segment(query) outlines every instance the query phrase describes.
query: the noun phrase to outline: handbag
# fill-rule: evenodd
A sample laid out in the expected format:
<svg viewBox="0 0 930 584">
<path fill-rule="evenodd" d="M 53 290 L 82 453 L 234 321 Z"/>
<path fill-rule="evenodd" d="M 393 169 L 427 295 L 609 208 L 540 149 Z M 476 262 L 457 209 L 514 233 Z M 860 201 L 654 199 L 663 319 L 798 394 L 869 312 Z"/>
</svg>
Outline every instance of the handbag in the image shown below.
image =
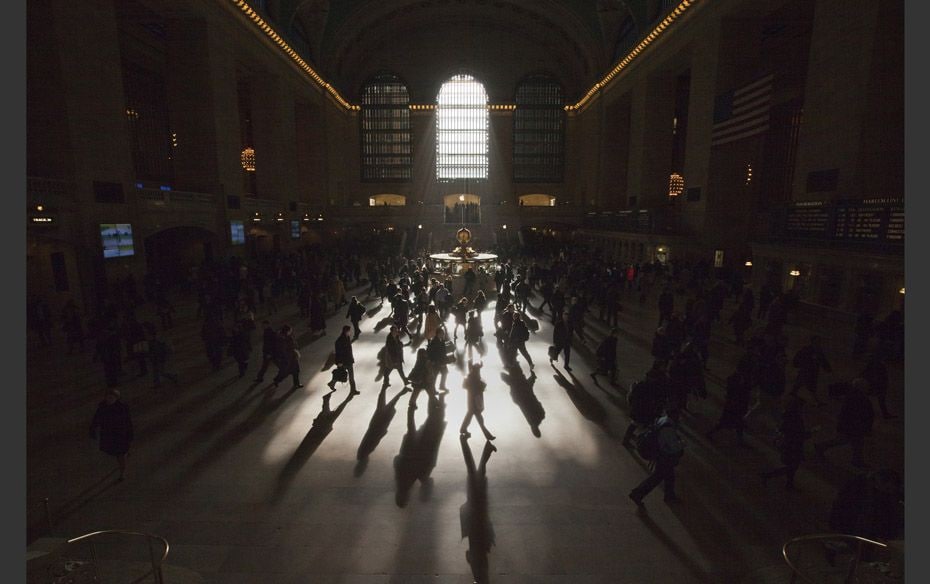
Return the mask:
<svg viewBox="0 0 930 584">
<path fill-rule="evenodd" d="M 560 352 L 559 348 L 555 346 L 549 346 L 548 351 L 548 356 L 550 360 L 557 360 Z"/>
<path fill-rule="evenodd" d="M 456 357 L 455 353 L 456 349 L 454 342 L 447 340 L 443 342 L 445 354 L 445 363 L 451 364 L 456 361 Z"/>
<path fill-rule="evenodd" d="M 344 366 L 340 366 L 333 370 L 333 380 L 339 382 L 346 382 L 348 379 L 348 370 Z"/>
</svg>

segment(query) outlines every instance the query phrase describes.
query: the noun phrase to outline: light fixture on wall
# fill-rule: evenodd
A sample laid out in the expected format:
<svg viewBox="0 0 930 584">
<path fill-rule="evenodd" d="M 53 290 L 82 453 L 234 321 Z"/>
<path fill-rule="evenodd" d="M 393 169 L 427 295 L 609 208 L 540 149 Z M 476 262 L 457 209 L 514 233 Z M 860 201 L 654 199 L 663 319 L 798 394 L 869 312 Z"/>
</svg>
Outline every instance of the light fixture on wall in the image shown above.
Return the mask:
<svg viewBox="0 0 930 584">
<path fill-rule="evenodd" d="M 753 170 L 752 165 L 751 163 L 747 163 L 746 168 L 746 172 L 745 185 L 748 186 L 751 184 L 753 175 Z"/>
<path fill-rule="evenodd" d="M 278 222 L 282 222 L 285 220 L 284 215 L 282 212 L 278 212 L 275 220 Z"/>
<path fill-rule="evenodd" d="M 752 267 L 753 265 L 753 264 L 751 260 L 747 260 L 744 265 L 746 267 Z"/>
<path fill-rule="evenodd" d="M 684 179 L 682 175 L 678 173 L 671 173 L 669 181 L 669 189 L 668 194 L 670 198 L 674 198 L 680 195 L 684 190 Z"/>
<path fill-rule="evenodd" d="M 259 223 L 263 220 L 262 219 L 260 212 L 256 211 L 252 217 L 252 221 L 255 223 Z"/>
<path fill-rule="evenodd" d="M 242 168 L 248 172 L 255 172 L 256 168 L 256 163 L 255 150 L 251 147 L 245 147 L 242 151 L 240 157 Z"/>
<path fill-rule="evenodd" d="M 905 287 L 901 287 L 898 292 L 902 295 L 905 295 Z"/>
<path fill-rule="evenodd" d="M 793 277 L 797 277 L 801 275 L 800 271 L 797 269 L 792 269 L 789 273 L 789 275 Z"/>
</svg>

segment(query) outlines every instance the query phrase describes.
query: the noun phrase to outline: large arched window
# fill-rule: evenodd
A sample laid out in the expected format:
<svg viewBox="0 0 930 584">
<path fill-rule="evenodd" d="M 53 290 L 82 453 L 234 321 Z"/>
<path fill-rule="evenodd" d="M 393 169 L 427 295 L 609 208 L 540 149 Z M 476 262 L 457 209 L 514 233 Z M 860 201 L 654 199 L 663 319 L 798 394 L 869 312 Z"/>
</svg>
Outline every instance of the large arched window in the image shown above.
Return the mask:
<svg viewBox="0 0 930 584">
<path fill-rule="evenodd" d="M 516 108 L 514 114 L 514 139 L 513 162 L 514 181 L 533 182 L 561 182 L 563 174 L 564 128 L 564 99 L 561 84 L 545 76 L 533 76 L 522 82 L 518 87 L 516 93 Z"/>
<path fill-rule="evenodd" d="M 399 78 L 390 74 L 382 74 L 375 77 L 365 85 L 362 95 L 361 131 L 362 181 L 410 181 L 412 164 L 409 101 L 407 88 Z"/>
<path fill-rule="evenodd" d="M 442 85 L 439 93 L 436 118 L 437 134 L 436 140 L 437 148 L 436 170 L 438 180 L 471 179 L 488 179 L 488 125 L 487 94 L 482 84 L 469 75 L 456 75 Z"/>
</svg>

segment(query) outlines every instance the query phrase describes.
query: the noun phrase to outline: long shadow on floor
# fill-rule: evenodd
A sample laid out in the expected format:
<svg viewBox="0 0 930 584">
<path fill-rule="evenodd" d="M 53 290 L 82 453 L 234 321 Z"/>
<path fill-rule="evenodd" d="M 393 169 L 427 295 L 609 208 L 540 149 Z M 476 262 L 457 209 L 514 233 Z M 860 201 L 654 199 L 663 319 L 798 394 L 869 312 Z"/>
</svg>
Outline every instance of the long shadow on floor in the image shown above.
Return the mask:
<svg viewBox="0 0 930 584">
<path fill-rule="evenodd" d="M 56 509 L 52 509 L 53 502 L 49 501 L 49 518 L 43 517 L 43 523 L 27 526 L 27 541 L 31 541 L 40 536 L 47 533 L 49 528 L 45 520 L 55 523 L 61 523 L 72 516 L 86 505 L 102 495 L 118 483 L 112 477 L 118 472 L 115 468 Z"/>
<path fill-rule="evenodd" d="M 555 369 L 553 376 L 557 383 L 565 389 L 569 397 L 576 408 L 585 418 L 600 426 L 605 433 L 612 438 L 618 438 L 610 426 L 608 413 L 601 403 L 588 392 L 573 376 L 571 380 L 564 377 L 558 369 Z"/>
<path fill-rule="evenodd" d="M 649 515 L 647 511 L 644 509 L 637 512 L 639 518 L 665 547 L 674 556 L 688 569 L 698 582 L 711 582 L 709 575 L 705 572 L 697 562 L 692 558 L 670 537 L 665 532 Z"/>
<path fill-rule="evenodd" d="M 432 481 L 430 476 L 437 463 L 439 448 L 446 425 L 445 415 L 446 407 L 444 393 L 435 399 L 429 398 L 427 418 L 419 429 L 415 428 L 414 407 L 408 407 L 407 416 L 407 432 L 404 437 L 398 455 L 394 458 L 395 478 L 397 489 L 395 501 L 398 507 L 405 507 L 409 499 L 410 491 L 416 481 L 420 481 L 421 485 L 420 495 L 422 500 L 427 500 L 431 497 Z"/>
<path fill-rule="evenodd" d="M 486 441 L 480 463 L 476 466 L 467 438 L 461 436 L 460 441 L 468 473 L 467 500 L 460 508 L 461 535 L 469 539 L 469 548 L 466 552 L 466 560 L 470 564 L 474 579 L 477 584 L 489 584 L 489 553 L 495 542 L 495 535 L 488 511 L 488 486 L 486 472 L 487 464 L 492 452 L 496 449 L 491 442 Z"/>
<path fill-rule="evenodd" d="M 507 372 L 501 372 L 501 378 L 510 388 L 510 395 L 514 403 L 519 407 L 531 429 L 533 435 L 538 438 L 541 436 L 540 425 L 545 417 L 545 411 L 541 403 L 535 395 L 533 387 L 537 378 L 535 371 L 531 370 L 531 374 L 528 379 L 519 365 L 514 365 L 507 368 Z"/>
<path fill-rule="evenodd" d="M 278 478 L 278 482 L 273 499 L 276 501 L 280 500 L 299 471 L 312 456 L 332 430 L 334 423 L 352 398 L 354 394 L 348 393 L 345 399 L 333 411 L 330 406 L 331 392 L 323 396 L 323 405 L 321 411 L 314 420 L 312 426 L 303 440 L 281 471 Z"/>
<path fill-rule="evenodd" d="M 256 429 L 296 391 L 299 387 L 293 387 L 278 397 L 274 397 L 274 388 L 266 389 L 259 405 L 250 413 L 248 417 L 216 438 L 210 447 L 201 453 L 195 461 L 188 466 L 187 470 L 181 473 L 176 481 L 176 485 L 182 487 L 188 485 L 212 463 L 216 461 L 226 452 L 233 448 L 248 436 L 252 431 Z"/>
<path fill-rule="evenodd" d="M 367 467 L 368 458 L 386 434 L 396 412 L 396 404 L 400 397 L 409 390 L 402 388 L 390 401 L 386 401 L 386 387 L 382 387 L 378 395 L 376 408 L 373 414 L 368 428 L 359 446 L 357 453 L 357 462 L 354 472 L 354 476 L 358 477 L 362 475 Z"/>
</svg>

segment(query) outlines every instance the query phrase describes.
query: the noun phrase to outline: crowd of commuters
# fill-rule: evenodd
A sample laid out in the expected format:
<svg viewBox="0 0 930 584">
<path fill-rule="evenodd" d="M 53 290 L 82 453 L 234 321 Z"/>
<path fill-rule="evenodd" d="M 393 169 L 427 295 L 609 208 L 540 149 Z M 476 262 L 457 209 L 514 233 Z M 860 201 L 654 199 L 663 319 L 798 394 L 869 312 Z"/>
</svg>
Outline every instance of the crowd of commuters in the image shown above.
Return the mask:
<svg viewBox="0 0 930 584">
<path fill-rule="evenodd" d="M 290 376 L 293 388 L 301 387 L 299 331 L 326 336 L 328 317 L 349 322 L 333 340 L 331 392 L 347 382 L 351 396 L 359 393 L 352 344 L 364 334 L 384 335 L 384 345 L 376 354 L 382 394 L 395 378 L 412 392 L 410 407 L 415 409 L 418 393 L 425 392 L 432 412 L 447 391 L 448 365 L 454 361 L 460 331 L 469 356 L 464 386 L 468 409 L 459 431 L 465 439 L 474 418 L 488 442 L 495 440 L 483 417 L 486 383 L 481 377 L 482 363 L 471 358 L 485 337 L 480 315 L 494 302 L 494 338 L 506 365 L 515 366 L 521 356 L 531 371 L 537 367 L 526 344 L 548 345 L 549 363 L 571 372 L 573 351 L 594 354 L 590 376 L 596 385 L 600 376 L 628 399 L 630 424 L 622 443 L 650 464 L 650 475 L 628 495 L 639 506 L 653 488 L 663 483 L 666 502 L 676 502 L 675 468 L 686 455 L 681 430 L 693 422 L 688 402 L 708 397 L 706 378 L 714 335 L 726 337 L 740 356 L 725 378 L 723 403 L 717 423 L 704 434 L 711 441 L 722 430 L 733 430 L 738 444 L 745 444 L 745 434 L 771 435 L 780 453 L 781 465 L 761 474 L 763 480 L 785 475 L 786 488 L 793 489 L 811 433 L 805 421 L 806 403 L 821 407 L 829 397 L 842 400 L 834 438 L 811 445 L 819 459 L 830 449 L 849 444 L 853 466 L 865 469 L 864 446 L 874 426 L 874 397 L 885 420 L 894 418 L 887 405 L 888 359 L 898 356 L 904 323 L 894 312 L 878 325 L 866 318 L 857 323 L 853 352 L 864 365 L 854 378 L 822 382 L 834 369 L 818 334 L 790 355 L 786 327 L 796 299 L 767 285 L 756 295 L 739 273 L 722 274 L 703 261 L 631 264 L 603 258 L 598 250 L 581 245 L 561 246 L 550 253 L 506 252 L 492 279 L 466 275 L 462 289 L 456 289 L 452 276 L 437 272 L 426 255 L 410 258 L 368 253 L 373 249 L 358 245 L 244 261 L 238 258 L 198 266 L 187 284 L 196 294 L 206 361 L 214 371 L 222 370 L 225 356 L 235 360 L 240 378 L 257 365 L 256 383 L 262 383 L 271 364 L 276 365 L 275 386 Z M 120 395 L 114 390 L 134 362 L 141 378 L 151 369 L 155 386 L 165 377 L 177 384 L 180 375 L 171 368 L 171 347 L 164 333 L 172 328 L 174 308 L 158 278 L 146 278 L 144 299 L 131 276 L 118 283 L 97 316 L 84 324 L 73 302 L 63 308 L 60 319 L 70 350 L 89 338 L 95 340 L 94 360 L 101 363 L 110 393 L 93 423 L 102 428 Z M 624 349 L 620 339 L 623 303 L 657 307 L 656 329 L 651 344 L 652 366 L 624 391 L 617 379 Z M 52 313 L 41 298 L 30 307 L 31 325 L 44 345 L 50 342 Z M 366 300 L 389 306 L 386 331 L 367 333 L 361 324 L 367 313 Z M 300 320 L 273 327 L 271 322 L 286 302 L 296 302 Z M 160 322 L 138 322 L 137 308 L 150 301 Z M 551 344 L 535 336 L 540 324 L 533 314 L 552 321 Z M 122 429 L 123 441 L 104 450 L 118 457 L 122 474 L 128 442 Z M 257 314 L 261 316 L 261 359 L 252 359 Z M 734 307 L 728 319 L 722 316 L 727 303 Z M 423 338 L 423 347 L 411 347 L 414 338 Z M 883 486 L 894 481 L 882 470 Z"/>
</svg>

